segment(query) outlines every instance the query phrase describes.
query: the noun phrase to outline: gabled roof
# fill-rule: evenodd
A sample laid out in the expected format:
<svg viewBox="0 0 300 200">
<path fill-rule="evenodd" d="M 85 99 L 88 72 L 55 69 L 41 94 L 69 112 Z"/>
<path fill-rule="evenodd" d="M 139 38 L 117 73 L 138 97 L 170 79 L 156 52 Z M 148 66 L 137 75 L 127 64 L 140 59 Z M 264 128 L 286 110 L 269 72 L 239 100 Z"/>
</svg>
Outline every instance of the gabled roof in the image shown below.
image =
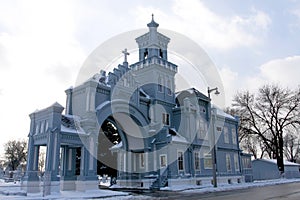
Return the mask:
<svg viewBox="0 0 300 200">
<path fill-rule="evenodd" d="M 193 88 L 190 88 L 188 89 L 176 92 L 175 95 L 175 97 L 179 100 L 177 101 L 182 102 L 185 97 L 196 97 L 198 99 L 205 100 L 203 101 L 209 102 L 210 100 L 209 98 L 199 91 L 197 89 Z"/>
<path fill-rule="evenodd" d="M 236 120 L 236 118 L 229 114 L 225 112 L 221 109 L 214 105 L 212 107 L 216 109 L 217 112 L 216 113 L 217 115 L 222 117 L 231 119 Z"/>
<path fill-rule="evenodd" d="M 209 101 L 209 98 L 201 92 L 198 90 L 194 88 L 190 88 L 190 89 L 185 90 L 188 91 L 192 94 L 193 93 L 199 98 L 204 100 Z"/>
</svg>

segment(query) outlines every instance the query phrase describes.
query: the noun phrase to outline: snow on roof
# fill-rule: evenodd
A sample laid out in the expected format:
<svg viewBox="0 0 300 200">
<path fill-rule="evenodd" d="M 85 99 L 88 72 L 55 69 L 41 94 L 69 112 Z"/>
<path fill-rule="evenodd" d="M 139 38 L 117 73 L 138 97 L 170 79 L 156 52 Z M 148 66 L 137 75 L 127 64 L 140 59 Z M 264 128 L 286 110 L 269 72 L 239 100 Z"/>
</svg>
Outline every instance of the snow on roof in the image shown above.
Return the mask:
<svg viewBox="0 0 300 200">
<path fill-rule="evenodd" d="M 66 114 L 62 115 L 68 118 L 70 118 L 76 120 L 80 120 L 80 117 L 76 115 L 75 115 Z"/>
<path fill-rule="evenodd" d="M 64 107 L 57 102 L 53 103 L 50 107 L 59 107 L 63 108 Z"/>
<path fill-rule="evenodd" d="M 185 137 L 178 135 L 174 135 L 176 136 L 172 136 L 172 141 L 176 142 L 187 143 L 189 142 L 184 138 Z"/>
<path fill-rule="evenodd" d="M 300 164 L 291 162 L 286 160 L 284 160 L 284 165 L 287 166 L 300 166 Z M 272 163 L 277 164 L 277 160 L 275 159 L 257 159 L 255 160 L 259 160 Z"/>
<path fill-rule="evenodd" d="M 79 127 L 75 129 L 67 127 L 63 125 L 61 125 L 61 132 L 69 133 L 80 134 L 85 134 L 84 130 L 80 127 Z"/>
<path fill-rule="evenodd" d="M 177 134 L 176 135 L 172 135 L 172 141 L 176 142 L 187 143 L 189 142 L 185 139 L 187 138 L 185 138 L 178 133 L 174 128 L 169 128 L 173 131 L 175 131 L 173 132 Z"/>
<path fill-rule="evenodd" d="M 214 105 L 212 105 L 212 108 L 216 109 L 217 112 L 215 113 L 218 115 L 226 118 L 233 119 L 235 120 L 236 118 L 231 115 L 226 113 L 221 109 Z"/>
</svg>

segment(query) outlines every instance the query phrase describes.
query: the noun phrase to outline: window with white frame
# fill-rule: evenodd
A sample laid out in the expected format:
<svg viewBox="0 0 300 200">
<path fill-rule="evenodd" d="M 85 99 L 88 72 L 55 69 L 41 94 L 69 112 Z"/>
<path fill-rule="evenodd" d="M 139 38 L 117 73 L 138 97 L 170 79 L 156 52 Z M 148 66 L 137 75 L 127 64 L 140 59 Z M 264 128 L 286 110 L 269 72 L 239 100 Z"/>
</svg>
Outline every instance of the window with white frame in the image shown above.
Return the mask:
<svg viewBox="0 0 300 200">
<path fill-rule="evenodd" d="M 212 157 L 211 153 L 204 153 L 204 168 L 207 169 L 212 169 Z"/>
<path fill-rule="evenodd" d="M 250 157 L 242 157 L 243 168 L 246 169 L 251 169 L 251 161 Z"/>
<path fill-rule="evenodd" d="M 233 129 L 232 127 L 232 140 L 233 144 L 237 144 L 237 134 L 235 126 Z"/>
<path fill-rule="evenodd" d="M 184 170 L 184 160 L 183 156 L 184 158 L 184 153 L 182 151 L 178 151 L 177 154 L 178 168 L 179 172 L 180 171 Z"/>
<path fill-rule="evenodd" d="M 196 152 L 198 151 L 194 152 L 194 166 L 196 171 L 200 171 L 200 152 Z"/>
<path fill-rule="evenodd" d="M 230 154 L 226 154 L 226 165 L 227 171 L 231 171 L 231 158 Z"/>
<path fill-rule="evenodd" d="M 229 143 L 229 134 L 228 127 L 224 127 L 223 130 L 224 139 L 224 143 Z"/>
<path fill-rule="evenodd" d="M 165 125 L 170 125 L 170 118 L 169 120 L 170 117 L 168 113 L 162 113 L 162 123 Z"/>
<path fill-rule="evenodd" d="M 234 154 L 234 161 L 235 171 L 239 171 L 240 170 L 239 163 L 238 154 Z"/>
<path fill-rule="evenodd" d="M 160 155 L 160 167 L 166 167 L 167 165 L 167 156 L 165 154 L 161 154 L 163 155 Z"/>
</svg>

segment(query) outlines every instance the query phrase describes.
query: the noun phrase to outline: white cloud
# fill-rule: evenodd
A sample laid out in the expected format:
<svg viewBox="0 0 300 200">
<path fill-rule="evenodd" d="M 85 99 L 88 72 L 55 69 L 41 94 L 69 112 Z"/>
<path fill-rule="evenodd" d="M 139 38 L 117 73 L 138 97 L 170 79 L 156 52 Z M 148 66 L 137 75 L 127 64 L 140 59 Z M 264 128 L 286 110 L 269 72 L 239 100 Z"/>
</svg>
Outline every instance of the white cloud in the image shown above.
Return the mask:
<svg viewBox="0 0 300 200">
<path fill-rule="evenodd" d="M 29 119 L 28 115 L 35 110 L 43 108 L 48 106 L 56 101 L 64 105 L 65 101 L 64 89 L 74 84 L 77 73 L 86 56 L 82 50 L 80 45 L 75 37 L 76 28 L 73 19 L 73 14 L 70 10 L 71 5 L 60 1 L 49 1 L 45 2 L 37 1 L 20 1 L 15 6 L 18 12 L 12 15 L 3 8 L 0 8 L 0 26 L 5 28 L 0 30 L 0 82 L 2 93 L 0 97 L 0 120 L 2 125 L 0 129 L 2 136 L 1 144 L 9 139 L 18 138 L 26 138 L 29 131 Z M 0 154 L 2 153 L 2 149 L 0 149 Z M 0 144 L 0 148 L 4 145 Z"/>
<path fill-rule="evenodd" d="M 293 57 L 288 57 L 280 59 L 275 59 L 263 64 L 259 67 L 259 71 L 257 74 L 249 76 L 250 75 L 242 75 L 235 72 L 228 68 L 221 68 L 220 73 L 222 79 L 226 94 L 226 104 L 228 107 L 232 103 L 232 99 L 234 95 L 238 91 L 248 90 L 251 92 L 257 92 L 260 87 L 266 84 L 277 84 L 282 87 L 289 87 L 290 89 L 294 89 L 300 86 L 300 81 L 299 77 L 300 71 L 300 56 L 291 56 Z"/>
<path fill-rule="evenodd" d="M 262 80 L 267 80 L 271 82 L 278 83 L 291 88 L 294 88 L 300 85 L 300 81 L 299 77 L 300 71 L 300 56 L 293 56 L 291 57 L 287 57 L 285 58 L 272 60 L 260 66 L 261 76 Z"/>
<path fill-rule="evenodd" d="M 257 91 L 258 88 L 265 84 L 277 84 L 283 87 L 288 87 L 292 89 L 297 88 L 300 84 L 299 76 L 300 72 L 300 56 L 291 56 L 293 57 L 288 57 L 280 59 L 275 59 L 263 64 L 259 67 L 259 73 L 255 76 L 245 78 L 245 88 L 246 88 L 253 92 Z"/>
<path fill-rule="evenodd" d="M 265 13 L 254 8 L 251 9 L 251 14 L 243 16 L 233 15 L 235 16 L 226 16 L 226 17 L 219 15 L 208 8 L 202 1 L 192 0 L 188 3 L 183 0 L 175 0 L 171 13 L 167 14 L 158 9 L 150 7 L 143 7 L 139 6 L 135 13 L 139 21 L 145 22 L 145 20 L 149 20 L 149 13 L 153 12 L 159 16 L 159 23 L 163 24 L 163 27 L 166 28 L 183 33 L 195 39 L 206 46 L 225 50 L 241 46 L 252 46 L 261 43 L 263 40 L 271 23 L 270 17 Z"/>
</svg>

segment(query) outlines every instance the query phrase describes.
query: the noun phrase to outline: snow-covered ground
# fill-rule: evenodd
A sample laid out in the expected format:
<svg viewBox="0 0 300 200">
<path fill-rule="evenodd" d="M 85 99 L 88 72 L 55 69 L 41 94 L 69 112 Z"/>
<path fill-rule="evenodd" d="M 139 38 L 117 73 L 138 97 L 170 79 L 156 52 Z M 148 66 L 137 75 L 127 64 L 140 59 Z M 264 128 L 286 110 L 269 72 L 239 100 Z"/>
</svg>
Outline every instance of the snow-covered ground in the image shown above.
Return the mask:
<svg viewBox="0 0 300 200">
<path fill-rule="evenodd" d="M 22 190 L 21 191 L 21 187 L 20 182 L 12 183 L 14 182 L 6 183 L 5 183 L 3 179 L 0 179 L 0 200 L 5 199 L 28 199 L 32 200 L 37 199 L 60 199 L 64 200 L 71 199 L 78 199 L 99 198 L 106 198 L 113 197 L 115 198 L 119 196 L 127 196 L 130 194 L 126 192 L 122 192 L 107 190 L 90 190 L 85 192 L 69 191 L 61 191 L 60 193 L 56 193 L 43 197 L 43 193 L 29 194 L 26 197 L 26 192 Z"/>
<path fill-rule="evenodd" d="M 20 189 L 20 183 L 6 183 L 2 180 L 0 180 L 0 199 L 61 199 L 65 200 L 70 199 L 82 199 L 97 198 L 113 200 L 118 200 L 141 199 L 151 199 L 153 198 L 145 195 L 132 195 L 126 192 L 122 192 L 107 190 L 91 190 L 86 192 L 64 191 L 56 194 L 52 194 L 42 198 L 42 193 L 36 194 L 29 194 L 28 196 L 24 196 L 26 193 Z M 259 187 L 287 183 L 300 182 L 300 179 L 275 179 L 277 180 L 256 181 L 251 183 L 229 184 L 220 185 L 216 188 L 209 186 L 185 186 L 167 187 L 162 189 L 164 190 L 175 191 L 179 192 L 188 193 L 198 193 L 196 194 L 204 193 L 233 190 L 238 189 L 244 189 L 254 187 Z"/>
<path fill-rule="evenodd" d="M 260 187 L 274 185 L 288 183 L 300 182 L 300 179 L 273 179 L 275 180 L 270 180 L 256 181 L 249 183 L 242 183 L 218 185 L 217 189 L 212 186 L 199 188 L 181 188 L 179 187 L 171 189 L 173 190 L 185 192 L 189 192 L 206 193 L 211 192 L 226 191 L 239 189 L 243 189 L 255 187 Z"/>
</svg>

